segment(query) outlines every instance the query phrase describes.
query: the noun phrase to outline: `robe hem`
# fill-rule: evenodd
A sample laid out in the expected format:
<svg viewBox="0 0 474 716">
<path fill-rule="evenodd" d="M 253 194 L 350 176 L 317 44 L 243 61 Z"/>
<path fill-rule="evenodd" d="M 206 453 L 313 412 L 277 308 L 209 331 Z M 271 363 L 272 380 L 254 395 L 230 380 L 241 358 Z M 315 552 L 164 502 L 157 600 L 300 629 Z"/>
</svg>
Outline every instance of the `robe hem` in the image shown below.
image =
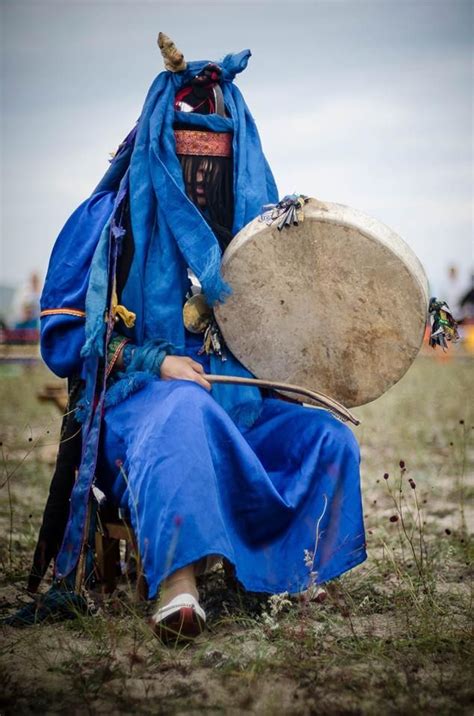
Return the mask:
<svg viewBox="0 0 474 716">
<path fill-rule="evenodd" d="M 306 591 L 309 585 L 309 577 L 307 574 L 299 581 L 295 578 L 285 586 L 280 582 L 271 586 L 262 582 L 254 581 L 251 577 L 247 578 L 242 576 L 234 560 L 220 550 L 207 550 L 195 557 L 189 558 L 182 562 L 178 562 L 169 573 L 168 576 L 175 571 L 209 556 L 214 556 L 225 559 L 234 567 L 236 578 L 248 592 L 258 592 L 272 594 L 278 594 L 287 592 L 293 595 Z M 316 584 L 320 585 L 337 578 L 362 563 L 367 559 L 367 553 L 364 549 L 357 557 L 347 562 L 343 566 L 324 575 L 324 580 L 317 579 Z M 162 581 L 168 577 L 164 576 L 163 576 L 154 582 L 153 589 L 149 585 L 149 600 L 155 599 Z"/>
</svg>

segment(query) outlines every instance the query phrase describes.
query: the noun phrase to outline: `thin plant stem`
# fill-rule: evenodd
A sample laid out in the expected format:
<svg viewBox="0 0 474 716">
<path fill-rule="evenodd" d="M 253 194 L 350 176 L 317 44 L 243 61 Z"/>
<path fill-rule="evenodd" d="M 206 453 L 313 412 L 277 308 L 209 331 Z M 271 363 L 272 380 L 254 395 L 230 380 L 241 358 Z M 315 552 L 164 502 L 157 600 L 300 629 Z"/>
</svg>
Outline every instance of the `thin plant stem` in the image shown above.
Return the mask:
<svg viewBox="0 0 474 716">
<path fill-rule="evenodd" d="M 9 559 L 10 569 L 12 569 L 13 561 L 13 526 L 14 522 L 13 517 L 13 506 L 10 482 L 8 480 L 7 484 L 7 488 L 9 507 Z"/>
</svg>

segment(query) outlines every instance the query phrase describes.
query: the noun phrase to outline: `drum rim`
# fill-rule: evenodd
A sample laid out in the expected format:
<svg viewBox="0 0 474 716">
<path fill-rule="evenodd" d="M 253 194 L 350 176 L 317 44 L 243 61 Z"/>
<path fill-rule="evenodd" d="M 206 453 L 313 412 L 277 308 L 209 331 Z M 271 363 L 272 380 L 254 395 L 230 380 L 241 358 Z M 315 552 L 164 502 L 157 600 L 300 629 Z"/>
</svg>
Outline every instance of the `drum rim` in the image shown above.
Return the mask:
<svg viewBox="0 0 474 716">
<path fill-rule="evenodd" d="M 421 290 L 426 302 L 426 309 L 428 309 L 429 297 L 428 280 L 423 265 L 409 244 L 396 232 L 381 221 L 347 205 L 331 202 L 323 202 L 328 211 L 311 205 L 311 196 L 305 208 L 306 215 L 310 209 L 312 215 L 323 223 L 327 223 L 357 230 L 367 238 L 381 243 L 407 265 L 402 252 L 398 251 L 389 244 L 391 239 L 400 242 L 406 251 L 415 262 L 418 272 L 413 274 L 420 285 Z M 276 226 L 268 225 L 256 217 L 238 232 L 226 249 L 221 259 L 221 270 L 224 271 L 227 264 L 231 259 L 233 255 L 249 237 L 250 228 L 258 224 L 262 231 L 277 231 Z M 348 219 L 342 219 L 338 216 L 331 216 L 330 212 L 334 208 L 361 220 L 366 220 L 380 230 L 380 234 Z M 250 234 L 255 237 L 260 231 Z M 290 228 L 283 231 L 291 231 Z"/>
<path fill-rule="evenodd" d="M 418 290 L 419 306 L 423 306 L 427 316 L 429 299 L 428 282 L 423 266 L 411 247 L 392 229 L 380 221 L 346 205 L 326 202 L 327 211 L 311 204 L 311 198 L 305 210 L 306 215 L 320 222 L 356 231 L 367 240 L 383 246 L 387 250 L 408 270 Z M 222 273 L 225 281 L 225 269 L 235 254 L 249 239 L 257 237 L 262 231 L 266 234 L 277 231 L 276 227 L 265 223 L 257 217 L 246 225 L 234 238 L 227 248 L 222 259 Z M 382 395 L 400 380 L 406 373 L 419 352 L 423 342 L 425 326 L 420 324 L 419 337 L 411 343 L 415 352 L 412 360 L 408 362 L 404 370 L 380 391 L 372 394 L 358 402 L 347 402 L 347 407 L 355 407 L 370 403 Z M 227 343 L 226 330 L 229 324 L 221 319 L 226 311 L 225 303 L 216 305 L 215 317 Z M 241 352 L 232 338 L 228 346 L 248 369 L 256 374 L 247 359 L 238 357 Z M 292 231 L 292 227 L 283 231 Z"/>
</svg>

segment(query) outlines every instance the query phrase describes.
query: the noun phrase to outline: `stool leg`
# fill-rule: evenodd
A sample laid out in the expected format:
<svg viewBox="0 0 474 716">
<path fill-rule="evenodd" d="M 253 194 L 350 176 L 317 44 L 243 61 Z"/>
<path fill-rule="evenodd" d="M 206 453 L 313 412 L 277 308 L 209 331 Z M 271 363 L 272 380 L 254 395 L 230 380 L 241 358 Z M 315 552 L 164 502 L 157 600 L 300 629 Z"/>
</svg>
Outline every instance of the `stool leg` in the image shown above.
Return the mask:
<svg viewBox="0 0 474 716">
<path fill-rule="evenodd" d="M 119 541 L 104 535 L 96 531 L 95 541 L 97 566 L 104 593 L 111 594 L 116 589 L 117 583 L 117 570 L 120 563 L 120 556 Z"/>
<path fill-rule="evenodd" d="M 137 601 L 143 601 L 147 600 L 148 596 L 148 586 L 144 575 L 141 571 L 137 577 L 136 594 Z M 141 570 L 141 563 L 140 568 Z"/>
<path fill-rule="evenodd" d="M 146 580 L 143 569 L 143 566 L 137 542 L 135 537 L 133 534 L 133 549 L 135 553 L 137 574 L 136 585 L 136 597 L 137 601 L 145 601 L 148 597 L 148 588 Z"/>
</svg>

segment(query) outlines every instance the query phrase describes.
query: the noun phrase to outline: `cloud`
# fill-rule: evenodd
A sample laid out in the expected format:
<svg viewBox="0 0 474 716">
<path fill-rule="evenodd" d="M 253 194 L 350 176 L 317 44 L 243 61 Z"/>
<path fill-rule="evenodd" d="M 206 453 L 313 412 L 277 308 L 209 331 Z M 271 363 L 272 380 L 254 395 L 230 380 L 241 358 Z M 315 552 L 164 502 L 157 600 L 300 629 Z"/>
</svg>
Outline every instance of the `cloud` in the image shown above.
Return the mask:
<svg viewBox="0 0 474 716">
<path fill-rule="evenodd" d="M 161 65 L 155 43 L 156 31 L 162 27 L 172 35 L 188 56 L 218 56 L 232 48 L 252 47 L 254 55 L 248 70 L 237 81 L 257 121 L 265 150 L 283 191 L 299 190 L 359 208 L 392 226 L 404 236 L 426 264 L 429 274 L 442 274 L 443 265 L 469 253 L 473 233 L 470 217 L 472 174 L 472 78 L 470 24 L 472 5 L 460 2 L 318 2 L 296 3 L 291 13 L 283 3 L 186 3 L 124 2 L 61 2 L 6 2 L 4 42 L 3 183 L 4 194 L 3 239 L 6 245 L 2 269 L 15 281 L 36 266 L 44 270 L 54 238 L 66 218 L 95 185 L 107 167 L 107 157 L 132 126 L 142 106 L 147 86 Z M 287 46 L 297 37 L 298 51 L 291 54 Z M 202 21 L 212 13 L 212 30 Z"/>
</svg>

